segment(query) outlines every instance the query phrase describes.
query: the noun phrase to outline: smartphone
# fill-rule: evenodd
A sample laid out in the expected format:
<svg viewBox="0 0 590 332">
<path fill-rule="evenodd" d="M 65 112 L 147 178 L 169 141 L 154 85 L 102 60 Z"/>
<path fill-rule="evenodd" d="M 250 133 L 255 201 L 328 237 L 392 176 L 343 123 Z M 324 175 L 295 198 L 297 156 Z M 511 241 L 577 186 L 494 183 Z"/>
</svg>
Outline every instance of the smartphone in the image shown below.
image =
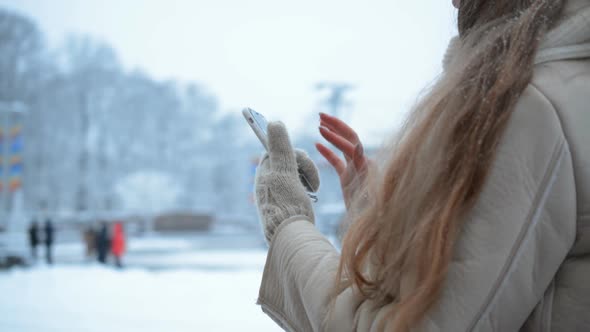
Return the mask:
<svg viewBox="0 0 590 332">
<path fill-rule="evenodd" d="M 268 123 L 265 117 L 261 114 L 257 112 L 250 108 L 245 108 L 241 111 L 244 117 L 266 150 L 268 151 L 268 146 L 267 131 Z M 299 173 L 300 179 L 306 188 L 312 188 L 309 181 L 300 171 Z M 317 195 L 313 193 L 308 191 L 307 195 L 315 202 L 319 201 Z"/>
<path fill-rule="evenodd" d="M 246 120 L 266 150 L 268 151 L 267 136 L 267 131 L 268 123 L 265 117 L 261 114 L 249 108 L 245 108 L 241 111 Z"/>
</svg>

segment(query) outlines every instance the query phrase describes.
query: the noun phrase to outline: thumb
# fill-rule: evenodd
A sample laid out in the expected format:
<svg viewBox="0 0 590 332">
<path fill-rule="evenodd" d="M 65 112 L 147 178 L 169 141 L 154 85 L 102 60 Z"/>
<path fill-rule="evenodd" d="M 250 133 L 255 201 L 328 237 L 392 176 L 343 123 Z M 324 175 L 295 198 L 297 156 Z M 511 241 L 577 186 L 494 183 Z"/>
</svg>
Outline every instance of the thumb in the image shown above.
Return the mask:
<svg viewBox="0 0 590 332">
<path fill-rule="evenodd" d="M 317 192 L 319 188 L 320 184 L 319 172 L 314 162 L 305 151 L 296 148 L 296 159 L 298 167 L 299 174 L 305 177 L 305 178 L 301 180 L 306 189 L 311 192 Z M 305 180 L 305 179 L 307 180 L 307 184 Z"/>
<path fill-rule="evenodd" d="M 295 153 L 291 144 L 287 130 L 282 122 L 272 122 L 268 124 L 268 153 L 270 157 L 270 166 L 274 171 L 292 173 L 296 173 L 297 167 Z"/>
</svg>

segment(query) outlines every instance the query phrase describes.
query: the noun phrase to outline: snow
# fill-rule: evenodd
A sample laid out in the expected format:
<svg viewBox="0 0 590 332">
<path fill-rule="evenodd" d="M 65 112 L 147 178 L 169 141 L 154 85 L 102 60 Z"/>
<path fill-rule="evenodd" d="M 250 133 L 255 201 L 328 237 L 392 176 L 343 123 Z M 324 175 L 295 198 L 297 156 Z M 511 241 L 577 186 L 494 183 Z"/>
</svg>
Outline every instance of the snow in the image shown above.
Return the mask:
<svg viewBox="0 0 590 332">
<path fill-rule="evenodd" d="M 237 253 L 222 251 L 211 251 L 200 253 L 181 253 L 165 255 L 161 255 L 157 258 L 139 256 L 128 260 L 128 264 L 156 267 L 176 268 L 191 267 L 212 270 L 224 270 L 247 269 L 252 269 L 262 271 L 264 264 L 266 253 L 262 252 L 241 252 Z"/>
<path fill-rule="evenodd" d="M 149 270 L 135 267 L 122 270 L 90 264 L 59 265 L 52 267 L 42 265 L 29 269 L 20 269 L 0 273 L 0 331 L 23 332 L 43 331 L 54 332 L 69 331 L 108 332 L 223 331 L 281 331 L 271 319 L 264 315 L 259 307 L 255 304 L 265 257 L 264 250 L 243 251 L 217 251 L 193 253 L 178 253 L 170 264 L 166 270 Z M 182 268 L 181 262 L 187 261 L 200 263 L 225 267 L 221 269 L 208 268 L 196 269 Z"/>
<path fill-rule="evenodd" d="M 183 250 L 189 250 L 195 246 L 193 242 L 184 238 L 165 238 L 160 236 L 160 237 L 133 238 L 128 244 L 128 250 L 132 252 L 145 251 L 170 251 L 179 252 Z M 62 243 L 57 245 L 56 248 L 58 254 L 73 254 L 78 255 L 84 251 L 84 244 L 81 242 L 73 242 L 69 243 Z"/>
<path fill-rule="evenodd" d="M 172 239 L 150 238 L 145 238 L 132 241 L 129 243 L 130 250 L 152 250 L 156 249 L 163 250 L 176 250 L 189 249 L 193 246 L 190 241 L 183 239 Z"/>
</svg>

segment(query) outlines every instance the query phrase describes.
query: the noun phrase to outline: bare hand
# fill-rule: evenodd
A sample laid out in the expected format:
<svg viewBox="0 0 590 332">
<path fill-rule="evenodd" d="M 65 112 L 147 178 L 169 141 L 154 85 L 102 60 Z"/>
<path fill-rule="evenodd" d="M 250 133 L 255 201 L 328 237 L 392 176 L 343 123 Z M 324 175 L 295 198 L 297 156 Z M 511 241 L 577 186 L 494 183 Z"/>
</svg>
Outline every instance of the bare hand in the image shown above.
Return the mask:
<svg viewBox="0 0 590 332">
<path fill-rule="evenodd" d="M 334 168 L 339 176 L 345 202 L 348 209 L 350 206 L 351 200 L 358 188 L 357 187 L 364 179 L 369 161 L 365 156 L 363 146 L 354 130 L 341 120 L 332 116 L 320 112 L 320 132 L 323 137 L 344 154 L 344 161 L 333 151 L 320 143 L 316 143 L 316 148 Z"/>
</svg>

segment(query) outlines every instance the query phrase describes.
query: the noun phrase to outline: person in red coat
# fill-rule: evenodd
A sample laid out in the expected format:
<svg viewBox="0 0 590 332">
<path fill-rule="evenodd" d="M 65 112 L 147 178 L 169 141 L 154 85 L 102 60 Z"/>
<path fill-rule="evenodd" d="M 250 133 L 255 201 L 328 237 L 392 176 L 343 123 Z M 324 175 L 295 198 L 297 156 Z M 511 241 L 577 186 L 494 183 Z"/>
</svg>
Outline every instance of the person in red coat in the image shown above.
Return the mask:
<svg viewBox="0 0 590 332">
<path fill-rule="evenodd" d="M 112 239 L 111 249 L 112 253 L 115 258 L 115 263 L 117 267 L 122 268 L 122 257 L 125 251 L 125 237 L 122 222 L 115 222 L 113 230 Z"/>
</svg>

